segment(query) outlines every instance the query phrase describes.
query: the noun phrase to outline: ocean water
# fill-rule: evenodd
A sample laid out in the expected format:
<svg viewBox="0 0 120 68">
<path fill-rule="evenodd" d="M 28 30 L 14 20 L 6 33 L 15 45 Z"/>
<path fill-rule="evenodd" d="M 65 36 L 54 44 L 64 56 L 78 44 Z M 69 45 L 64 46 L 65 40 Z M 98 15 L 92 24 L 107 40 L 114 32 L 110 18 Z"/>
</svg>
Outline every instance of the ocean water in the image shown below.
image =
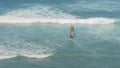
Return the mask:
<svg viewBox="0 0 120 68">
<path fill-rule="evenodd" d="M 120 27 L 120 1 L 118 0 L 0 0 L 0 54 L 0 68 L 120 68 Z M 72 42 L 69 38 L 69 30 L 71 25 L 74 25 L 75 31 L 75 37 L 73 41 Z"/>
</svg>

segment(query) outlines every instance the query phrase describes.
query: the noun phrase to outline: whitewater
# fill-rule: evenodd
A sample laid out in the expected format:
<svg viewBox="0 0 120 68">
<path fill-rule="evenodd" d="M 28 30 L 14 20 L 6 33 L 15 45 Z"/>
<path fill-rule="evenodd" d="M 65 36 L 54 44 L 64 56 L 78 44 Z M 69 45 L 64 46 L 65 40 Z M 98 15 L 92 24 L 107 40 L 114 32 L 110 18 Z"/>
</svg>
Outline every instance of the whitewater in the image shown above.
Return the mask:
<svg viewBox="0 0 120 68">
<path fill-rule="evenodd" d="M 66 13 L 64 13 L 61 11 L 57 9 L 53 9 L 53 8 L 47 6 L 47 7 L 45 6 L 38 5 L 25 9 L 20 9 L 13 11 L 9 12 L 2 16 L 0 16 L 0 23 L 37 23 L 35 22 L 39 23 L 37 22 L 42 23 L 49 23 L 64 24 L 111 24 L 116 22 L 116 19 L 107 18 L 101 17 L 94 17 L 83 19 L 74 15 Z"/>
</svg>

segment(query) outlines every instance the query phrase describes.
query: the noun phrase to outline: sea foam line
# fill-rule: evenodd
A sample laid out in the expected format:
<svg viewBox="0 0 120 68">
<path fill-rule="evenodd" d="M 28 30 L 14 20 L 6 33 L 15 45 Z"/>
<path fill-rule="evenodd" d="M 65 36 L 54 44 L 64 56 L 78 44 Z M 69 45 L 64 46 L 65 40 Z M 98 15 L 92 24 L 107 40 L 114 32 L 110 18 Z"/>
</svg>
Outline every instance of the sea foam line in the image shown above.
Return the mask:
<svg viewBox="0 0 120 68">
<path fill-rule="evenodd" d="M 2 55 L 0 56 L 0 60 L 9 59 L 19 56 L 21 56 L 29 58 L 36 58 L 37 59 L 46 58 L 50 56 L 52 56 L 52 54 L 48 54 L 38 55 L 29 55 L 25 54 L 23 55 Z"/>
<path fill-rule="evenodd" d="M 44 55 L 45 54 L 41 55 L 22 55 L 22 56 L 30 58 L 38 58 L 38 59 L 42 58 L 46 58 L 50 56 L 52 56 L 52 54 L 48 54 Z"/>
<path fill-rule="evenodd" d="M 16 55 L 7 55 L 9 56 L 2 55 L 1 57 L 0 55 L 0 60 L 13 58 L 18 56 Z"/>
<path fill-rule="evenodd" d="M 28 18 L 14 17 L 0 17 L 0 23 L 50 23 L 63 24 L 113 24 L 116 20 L 115 19 L 103 18 L 102 17 L 98 18 L 93 18 L 81 19 L 73 18 L 75 19 L 70 19 L 56 18 Z"/>
<path fill-rule="evenodd" d="M 106 18 L 102 17 L 95 17 L 95 18 L 93 17 L 85 19 L 77 18 L 79 17 L 68 13 L 64 13 L 63 11 L 58 9 L 59 8 L 53 8 L 52 6 L 38 5 L 34 5 L 36 6 L 32 6 L 25 9 L 23 8 L 17 10 L 11 11 L 1 16 L 0 17 L 0 23 L 49 23 L 64 24 L 110 24 L 115 22 L 115 19 Z"/>
</svg>

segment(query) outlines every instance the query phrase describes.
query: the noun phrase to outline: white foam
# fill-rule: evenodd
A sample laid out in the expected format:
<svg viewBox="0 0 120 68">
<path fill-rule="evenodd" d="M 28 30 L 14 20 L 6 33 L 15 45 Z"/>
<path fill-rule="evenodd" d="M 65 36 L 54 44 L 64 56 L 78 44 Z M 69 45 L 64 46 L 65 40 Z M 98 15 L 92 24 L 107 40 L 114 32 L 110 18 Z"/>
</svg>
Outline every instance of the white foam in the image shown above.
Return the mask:
<svg viewBox="0 0 120 68">
<path fill-rule="evenodd" d="M 30 58 L 38 58 L 36 59 L 46 58 L 50 56 L 52 56 L 52 54 L 46 54 L 40 55 L 36 55 L 32 54 L 34 55 L 30 54 L 32 55 L 0 55 L 0 60 L 9 59 L 19 56 L 22 56 Z"/>
<path fill-rule="evenodd" d="M 19 56 L 21 56 L 29 58 L 36 58 L 40 59 L 50 57 L 48 56 L 52 56 L 53 52 L 51 51 L 54 49 L 49 48 L 51 47 L 40 45 L 34 45 L 36 44 L 33 45 L 32 43 L 28 43 L 23 41 L 10 41 L 12 42 L 8 42 L 9 45 L 0 45 L 0 60 L 13 58 Z M 11 44 L 12 45 L 16 45 L 14 46 L 8 46 Z M 21 44 L 21 46 L 17 45 L 20 44 Z M 7 43 L 7 41 L 5 42 Z"/>
<path fill-rule="evenodd" d="M 0 60 L 13 58 L 18 56 L 16 55 L 5 55 L 7 56 L 4 55 L 2 56 L 0 56 Z"/>
<path fill-rule="evenodd" d="M 26 8 L 15 10 L 7 13 L 3 16 L 15 17 L 28 18 L 75 18 L 77 17 L 73 15 L 68 13 L 64 13 L 64 12 L 56 8 L 54 8 L 50 6 L 47 6 L 43 5 L 45 6 L 41 5 L 36 5 L 34 6 L 33 6 Z"/>
<path fill-rule="evenodd" d="M 19 17 L 21 18 L 15 17 L 0 17 L 0 23 L 50 23 L 63 24 L 111 24 L 115 23 L 115 19 L 104 18 L 100 17 L 102 18 L 95 18 L 81 19 L 70 19 L 56 18 L 23 18 Z"/>
<path fill-rule="evenodd" d="M 110 24 L 115 22 L 115 19 L 112 19 L 100 17 L 93 18 L 91 17 L 92 18 L 83 19 L 79 18 L 78 20 L 77 16 L 67 13 L 64 12 L 56 8 L 53 8 L 50 6 L 37 5 L 27 8 L 15 10 L 7 13 L 2 16 L 0 16 L 0 23 L 49 23 L 64 24 Z"/>
<path fill-rule="evenodd" d="M 39 59 L 42 58 L 46 58 L 50 56 L 52 56 L 52 54 L 44 54 L 42 55 L 22 55 L 22 56 L 30 58 L 35 58 Z"/>
</svg>

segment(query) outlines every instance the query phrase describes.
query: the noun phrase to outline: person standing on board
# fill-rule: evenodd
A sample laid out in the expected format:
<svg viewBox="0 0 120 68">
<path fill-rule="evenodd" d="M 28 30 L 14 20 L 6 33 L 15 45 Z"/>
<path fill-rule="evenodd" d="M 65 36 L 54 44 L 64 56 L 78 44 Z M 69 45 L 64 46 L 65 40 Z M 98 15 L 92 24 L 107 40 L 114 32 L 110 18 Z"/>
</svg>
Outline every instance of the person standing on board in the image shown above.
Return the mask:
<svg viewBox="0 0 120 68">
<path fill-rule="evenodd" d="M 70 38 L 71 40 L 74 39 L 75 35 L 74 32 L 74 28 L 73 24 L 70 28 Z"/>
</svg>

